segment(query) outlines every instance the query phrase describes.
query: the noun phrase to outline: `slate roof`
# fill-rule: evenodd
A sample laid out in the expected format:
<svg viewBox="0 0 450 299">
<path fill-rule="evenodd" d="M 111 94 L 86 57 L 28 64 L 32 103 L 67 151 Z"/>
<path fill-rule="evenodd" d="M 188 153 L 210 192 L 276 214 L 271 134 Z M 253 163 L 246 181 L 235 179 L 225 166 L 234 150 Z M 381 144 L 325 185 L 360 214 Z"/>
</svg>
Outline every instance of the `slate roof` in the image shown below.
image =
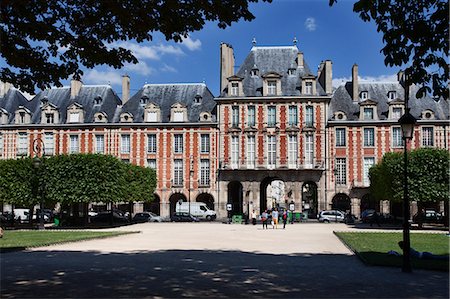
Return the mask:
<svg viewBox="0 0 450 299">
<path fill-rule="evenodd" d="M 94 122 L 94 114 L 98 112 L 104 112 L 107 116 L 108 122 L 112 122 L 117 105 L 121 105 L 121 101 L 110 85 L 82 85 L 78 95 L 72 100 L 70 87 L 54 88 L 45 90 L 36 95 L 30 102 L 34 106 L 32 118 L 32 123 L 41 123 L 41 115 L 40 111 L 41 107 L 41 102 L 46 96 L 48 102 L 56 106 L 59 112 L 59 123 L 66 123 L 67 112 L 67 108 L 74 103 L 78 103 L 83 107 L 84 113 L 84 123 L 90 123 Z M 102 100 L 101 105 L 95 105 L 94 101 L 99 96 Z"/>
<path fill-rule="evenodd" d="M 144 110 L 145 106 L 140 103 L 141 98 L 145 96 L 148 97 L 148 103 L 153 103 L 160 107 L 161 114 L 161 122 L 166 123 L 170 122 L 171 106 L 177 103 L 180 103 L 187 107 L 188 121 L 194 123 L 199 121 L 200 113 L 203 112 L 215 113 L 215 103 L 213 95 L 204 83 L 180 83 L 178 84 L 146 84 L 121 107 L 118 108 L 114 121 L 119 123 L 120 119 L 120 114 L 127 112 L 133 114 L 133 123 L 138 123 L 143 122 Z M 195 102 L 195 96 L 202 96 L 200 103 Z M 212 120 L 215 121 L 214 115 Z"/>
<path fill-rule="evenodd" d="M 262 76 L 271 72 L 275 72 L 281 75 L 281 90 L 283 96 L 300 96 L 301 77 L 308 75 L 313 75 L 306 61 L 303 67 L 298 67 L 297 62 L 297 56 L 299 52 L 297 46 L 276 46 L 262 47 L 254 46 L 238 70 L 236 75 L 243 78 L 243 91 L 246 97 L 262 96 L 262 92 L 263 80 Z M 318 95 L 326 95 L 323 88 L 318 82 L 316 87 Z M 259 76 L 251 76 L 251 71 L 255 66 L 259 71 Z M 295 69 L 295 75 L 288 75 L 288 69 Z M 223 92 L 222 97 L 227 96 Z"/>
<path fill-rule="evenodd" d="M 362 82 L 358 84 L 359 92 L 364 91 L 368 91 L 368 99 L 375 102 L 377 106 L 378 120 L 388 120 L 389 103 L 404 99 L 404 89 L 399 83 L 393 82 Z M 355 121 L 359 120 L 360 104 L 366 100 L 353 101 L 351 96 L 352 82 L 347 82 L 346 84 L 338 87 L 335 91 L 330 102 L 330 106 L 329 120 L 334 120 L 334 112 L 341 111 L 345 113 L 348 121 Z M 410 108 L 410 112 L 415 118 L 420 119 L 421 113 L 425 110 L 429 110 L 433 111 L 437 120 L 449 120 L 449 105 L 448 101 L 442 100 L 436 101 L 428 95 L 420 99 L 416 98 L 417 86 L 410 87 L 410 95 L 408 103 Z M 396 99 L 392 100 L 387 99 L 389 91 L 396 91 Z"/>
<path fill-rule="evenodd" d="M 14 123 L 14 119 L 16 110 L 20 107 L 18 106 L 23 106 L 32 111 L 34 110 L 33 108 L 33 104 L 30 103 L 20 91 L 12 87 L 11 87 L 6 94 L 2 97 L 0 97 L 0 108 L 5 109 L 8 114 L 8 123 Z"/>
</svg>

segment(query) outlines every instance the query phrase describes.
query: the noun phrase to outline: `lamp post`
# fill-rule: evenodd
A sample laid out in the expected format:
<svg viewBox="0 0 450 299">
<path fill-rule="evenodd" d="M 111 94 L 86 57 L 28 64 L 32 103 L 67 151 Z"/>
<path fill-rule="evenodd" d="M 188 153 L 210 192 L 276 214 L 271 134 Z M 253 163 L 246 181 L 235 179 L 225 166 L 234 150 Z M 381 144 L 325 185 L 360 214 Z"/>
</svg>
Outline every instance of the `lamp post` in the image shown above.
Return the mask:
<svg viewBox="0 0 450 299">
<path fill-rule="evenodd" d="M 404 188 L 403 211 L 403 257 L 402 272 L 411 272 L 410 245 L 410 233 L 409 220 L 410 216 L 409 205 L 408 182 L 407 180 L 408 176 L 407 142 L 411 140 L 413 136 L 414 126 L 417 120 L 410 113 L 408 106 L 409 92 L 409 86 L 407 80 L 407 76 L 405 75 L 402 84 L 405 90 L 405 114 L 398 120 L 401 126 L 402 134 L 404 142 Z"/>
<path fill-rule="evenodd" d="M 34 155 L 33 162 L 33 167 L 35 170 L 35 176 L 37 186 L 36 187 L 36 196 L 39 195 L 40 197 L 40 206 L 39 225 L 38 230 L 45 230 L 44 221 L 44 215 L 43 211 L 44 205 L 44 190 L 45 186 L 40 186 L 39 177 L 43 162 L 43 160 L 45 157 L 45 148 L 44 143 L 41 138 L 37 138 L 33 140 L 33 151 Z M 38 157 L 41 155 L 42 159 Z"/>
<path fill-rule="evenodd" d="M 194 172 L 194 163 L 192 155 L 190 161 L 189 179 L 189 201 L 188 205 L 189 215 L 191 212 L 191 205 L 190 207 L 191 201 L 191 185 Z"/>
</svg>

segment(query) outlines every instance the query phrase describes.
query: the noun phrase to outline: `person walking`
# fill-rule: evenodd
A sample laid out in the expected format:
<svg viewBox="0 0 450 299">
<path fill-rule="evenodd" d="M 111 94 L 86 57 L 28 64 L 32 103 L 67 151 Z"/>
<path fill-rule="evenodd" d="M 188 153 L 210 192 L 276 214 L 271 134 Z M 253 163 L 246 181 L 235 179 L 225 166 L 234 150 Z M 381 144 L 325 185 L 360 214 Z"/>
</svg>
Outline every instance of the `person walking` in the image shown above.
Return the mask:
<svg viewBox="0 0 450 299">
<path fill-rule="evenodd" d="M 261 216 L 262 223 L 263 225 L 263 230 L 264 228 L 268 229 L 267 224 L 268 219 L 268 215 L 267 210 L 264 210 L 264 211 Z"/>
<path fill-rule="evenodd" d="M 256 213 L 253 209 L 251 213 L 252 224 L 255 225 L 256 225 Z"/>
<path fill-rule="evenodd" d="M 272 226 L 273 230 L 274 228 L 277 229 L 278 224 L 278 220 L 279 214 L 277 209 L 275 208 L 272 212 L 272 219 L 273 223 Z"/>
<path fill-rule="evenodd" d="M 284 230 L 287 222 L 288 216 L 288 214 L 286 210 L 285 210 L 283 213 L 282 217 L 283 223 L 283 228 Z"/>
</svg>

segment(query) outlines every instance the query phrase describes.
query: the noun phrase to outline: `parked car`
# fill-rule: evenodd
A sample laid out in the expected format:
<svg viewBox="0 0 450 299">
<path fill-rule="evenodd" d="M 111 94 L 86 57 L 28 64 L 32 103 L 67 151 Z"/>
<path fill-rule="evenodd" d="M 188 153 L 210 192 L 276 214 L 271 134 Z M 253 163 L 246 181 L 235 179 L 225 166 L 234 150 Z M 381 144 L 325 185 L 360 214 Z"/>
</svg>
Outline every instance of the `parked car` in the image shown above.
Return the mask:
<svg viewBox="0 0 450 299">
<path fill-rule="evenodd" d="M 375 212 L 375 210 L 373 209 L 365 209 L 361 214 L 361 221 L 364 223 L 369 223 L 371 220 Z"/>
<path fill-rule="evenodd" d="M 110 222 L 117 223 L 127 223 L 129 222 L 128 218 L 123 215 L 123 214 L 115 212 L 115 211 L 111 213 L 111 211 L 102 211 L 104 212 L 99 212 L 97 215 L 90 218 L 91 223 L 112 223 Z"/>
<path fill-rule="evenodd" d="M 425 223 L 439 223 L 441 222 L 443 217 L 442 217 L 441 213 L 434 211 L 436 210 L 429 209 L 424 211 L 424 214 L 422 222 Z M 419 212 L 413 216 L 413 221 L 414 223 L 418 223 Z"/>
<path fill-rule="evenodd" d="M 159 216 L 151 212 L 143 212 L 139 213 L 136 213 L 133 218 L 132 221 L 137 223 L 152 222 L 162 222 L 162 218 Z"/>
<path fill-rule="evenodd" d="M 188 213 L 184 212 L 177 212 L 172 215 L 171 220 L 173 222 L 197 222 L 201 221 L 196 217 Z"/>
<path fill-rule="evenodd" d="M 345 213 L 341 211 L 337 210 L 327 210 L 325 211 L 321 211 L 318 216 L 319 223 L 320 222 L 325 222 L 329 223 L 330 222 L 344 222 L 345 217 Z"/>
</svg>

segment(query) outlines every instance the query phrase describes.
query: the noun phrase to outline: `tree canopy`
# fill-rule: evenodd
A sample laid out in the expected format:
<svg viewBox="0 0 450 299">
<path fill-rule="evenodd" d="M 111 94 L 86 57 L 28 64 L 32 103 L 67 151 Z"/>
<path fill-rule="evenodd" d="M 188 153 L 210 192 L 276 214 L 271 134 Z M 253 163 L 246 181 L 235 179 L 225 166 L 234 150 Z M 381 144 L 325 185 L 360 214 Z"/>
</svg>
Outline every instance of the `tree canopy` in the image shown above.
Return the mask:
<svg viewBox="0 0 450 299">
<path fill-rule="evenodd" d="M 427 91 L 437 97 L 449 98 L 448 86 L 449 78 L 449 68 L 447 63 L 449 50 L 449 2 L 445 0 L 412 1 L 408 0 L 359 0 L 354 4 L 353 9 L 364 22 L 374 21 L 377 26 L 377 31 L 382 33 L 384 46 L 381 50 L 385 57 L 385 66 L 407 66 L 405 72 L 408 76 L 410 83 L 421 86 L 417 93 L 417 97 L 422 98 Z M 331 6 L 338 0 L 329 0 Z"/>
<path fill-rule="evenodd" d="M 47 0 L 0 1 L 1 24 L 0 29 L 0 38 L 1 42 L 0 53 L 9 66 L 0 68 L 0 80 L 11 83 L 21 90 L 33 93 L 36 86 L 42 90 L 52 85 L 61 86 L 61 80 L 73 75 L 78 80 L 83 73 L 81 66 L 92 68 L 98 65 L 108 65 L 119 69 L 126 63 L 137 63 L 138 61 L 130 50 L 113 44 L 118 41 L 133 40 L 140 42 L 151 40 L 155 32 L 161 32 L 167 40 L 181 41 L 188 33 L 200 30 L 204 27 L 206 21 L 218 22 L 219 28 L 224 28 L 241 19 L 251 21 L 255 17 L 249 10 L 249 2 L 258 2 L 258 0 L 188 0 L 184 1 L 104 0 L 67 0 L 63 1 Z M 268 2 L 272 0 L 261 0 Z"/>
<path fill-rule="evenodd" d="M 433 201 L 448 201 L 450 195 L 448 185 L 449 179 L 450 153 L 445 149 L 422 148 L 408 152 L 408 184 L 409 196 L 411 200 L 422 202 Z M 404 160 L 403 153 L 394 153 L 390 152 L 385 154 L 380 162 L 374 166 L 369 170 L 370 182 L 370 191 L 376 200 L 388 200 L 399 201 L 403 200 L 404 172 Z"/>
</svg>

